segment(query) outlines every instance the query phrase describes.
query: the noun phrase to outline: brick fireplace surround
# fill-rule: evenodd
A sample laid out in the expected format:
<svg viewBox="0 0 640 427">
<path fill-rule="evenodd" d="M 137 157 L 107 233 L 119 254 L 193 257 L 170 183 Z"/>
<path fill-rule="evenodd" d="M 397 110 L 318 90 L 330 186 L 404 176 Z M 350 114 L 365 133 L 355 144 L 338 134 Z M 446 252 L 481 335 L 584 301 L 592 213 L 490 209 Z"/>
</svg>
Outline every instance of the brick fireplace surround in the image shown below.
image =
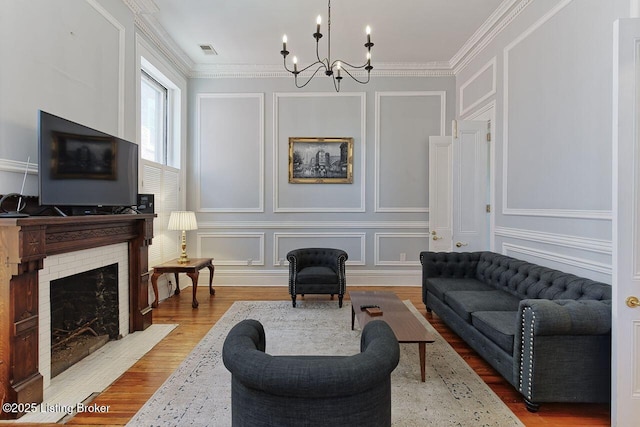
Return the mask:
<svg viewBox="0 0 640 427">
<path fill-rule="evenodd" d="M 39 313 L 39 272 L 43 267 L 45 257 L 122 243 L 128 244 L 128 255 L 129 332 L 144 330 L 152 323 L 152 313 L 148 295 L 149 272 L 148 267 L 148 248 L 153 236 L 153 214 L 136 215 L 104 215 L 77 217 L 36 217 L 12 219 L 0 219 L 0 402 L 25 403 L 42 402 L 44 382 L 39 367 L 39 330 L 40 316 L 45 313 Z M 20 415 L 0 412 L 0 419 L 14 418 Z"/>
</svg>

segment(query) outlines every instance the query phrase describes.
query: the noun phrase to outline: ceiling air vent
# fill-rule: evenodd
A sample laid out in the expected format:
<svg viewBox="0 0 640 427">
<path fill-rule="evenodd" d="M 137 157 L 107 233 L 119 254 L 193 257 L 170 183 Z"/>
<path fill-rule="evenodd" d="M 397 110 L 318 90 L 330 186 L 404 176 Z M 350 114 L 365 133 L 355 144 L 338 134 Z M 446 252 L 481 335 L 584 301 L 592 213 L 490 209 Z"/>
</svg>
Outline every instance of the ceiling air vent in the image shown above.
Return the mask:
<svg viewBox="0 0 640 427">
<path fill-rule="evenodd" d="M 199 46 L 203 53 L 207 55 L 218 55 L 218 54 L 214 48 L 210 45 L 206 44 L 199 45 Z"/>
</svg>

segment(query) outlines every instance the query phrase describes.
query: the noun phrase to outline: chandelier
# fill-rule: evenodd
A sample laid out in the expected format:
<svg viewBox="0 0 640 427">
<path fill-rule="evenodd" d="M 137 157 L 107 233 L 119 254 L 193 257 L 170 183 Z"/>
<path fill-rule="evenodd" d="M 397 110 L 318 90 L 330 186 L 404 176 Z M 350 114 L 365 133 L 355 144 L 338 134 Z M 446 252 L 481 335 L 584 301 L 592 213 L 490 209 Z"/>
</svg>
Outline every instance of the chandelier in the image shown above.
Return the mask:
<svg viewBox="0 0 640 427">
<path fill-rule="evenodd" d="M 293 74 L 296 87 L 301 88 L 305 87 L 321 70 L 324 70 L 324 74 L 332 79 L 336 92 L 340 92 L 340 82 L 343 78 L 342 73 L 344 73 L 360 84 L 365 84 L 369 82 L 370 78 L 370 72 L 373 68 L 371 65 L 371 49 L 374 45 L 371 41 L 371 31 L 369 26 L 366 27 L 366 42 L 364 46 L 366 49 L 366 59 L 363 65 L 355 66 L 343 60 L 336 59 L 332 61 L 331 54 L 331 1 L 329 0 L 328 5 L 327 36 L 327 57 L 321 60 L 319 50 L 319 42 L 323 35 L 320 31 L 321 29 L 321 16 L 319 15 L 316 22 L 316 32 L 312 35 L 316 41 L 316 56 L 317 60 L 308 66 L 299 69 L 296 56 L 293 57 L 293 70 L 287 66 L 287 57 L 290 53 L 287 49 L 287 36 L 283 35 L 283 47 L 280 53 L 283 57 L 284 66 L 285 70 Z M 315 69 L 308 79 L 302 83 L 298 83 L 298 74 L 315 67 Z M 366 80 L 359 79 L 354 75 L 356 70 L 367 70 Z"/>
</svg>

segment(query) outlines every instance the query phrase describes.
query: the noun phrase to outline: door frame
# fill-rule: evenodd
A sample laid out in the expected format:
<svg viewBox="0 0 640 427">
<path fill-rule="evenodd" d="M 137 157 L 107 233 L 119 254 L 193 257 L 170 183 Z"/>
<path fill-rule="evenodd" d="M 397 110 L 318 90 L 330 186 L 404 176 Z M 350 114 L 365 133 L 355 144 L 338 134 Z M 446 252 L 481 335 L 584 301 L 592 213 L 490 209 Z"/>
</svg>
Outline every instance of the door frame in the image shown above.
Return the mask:
<svg viewBox="0 0 640 427">
<path fill-rule="evenodd" d="M 640 307 L 628 308 L 625 299 L 632 295 L 640 298 L 640 219 L 637 214 L 640 207 L 640 139 L 639 120 L 640 101 L 640 18 L 618 19 L 614 25 L 613 90 L 612 115 L 612 263 L 612 346 L 611 350 L 612 364 L 611 370 L 612 394 L 611 411 L 612 425 L 624 426 L 631 425 L 631 420 L 640 418 Z"/>
<path fill-rule="evenodd" d="M 489 122 L 489 130 L 491 137 L 489 144 L 489 155 L 488 176 L 487 193 L 489 197 L 489 202 L 491 209 L 489 216 L 489 250 L 495 252 L 495 214 L 497 207 L 495 197 L 495 161 L 496 121 L 496 101 L 493 100 L 469 114 L 461 117 L 460 120 L 485 120 Z"/>
</svg>

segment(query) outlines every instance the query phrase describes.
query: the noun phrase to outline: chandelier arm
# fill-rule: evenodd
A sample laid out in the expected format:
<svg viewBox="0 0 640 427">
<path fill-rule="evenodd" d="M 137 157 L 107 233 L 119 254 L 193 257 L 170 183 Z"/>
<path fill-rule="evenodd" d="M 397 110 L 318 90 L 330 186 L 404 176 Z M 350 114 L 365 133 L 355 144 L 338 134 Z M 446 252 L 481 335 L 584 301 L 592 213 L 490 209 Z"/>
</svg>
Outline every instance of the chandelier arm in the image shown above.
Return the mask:
<svg viewBox="0 0 640 427">
<path fill-rule="evenodd" d="M 318 72 L 320 68 L 325 68 L 326 70 L 326 64 L 322 61 L 317 61 L 303 68 L 298 70 L 297 73 L 299 74 L 319 64 L 320 65 L 319 68 L 312 74 L 314 75 Z M 294 73 L 296 72 L 291 72 Z"/>
<path fill-rule="evenodd" d="M 287 66 L 286 59 L 286 57 L 284 57 L 283 60 L 283 65 L 286 71 L 291 72 L 289 73 L 294 73 L 294 71 L 289 69 Z"/>
<path fill-rule="evenodd" d="M 340 62 L 343 68 L 346 66 L 350 67 L 354 69 L 363 69 L 368 65 L 368 61 L 363 64 L 364 65 L 357 66 L 342 60 L 335 60 L 332 64 L 332 68 L 336 63 Z"/>
<path fill-rule="evenodd" d="M 343 68 L 342 71 L 343 71 L 348 75 L 355 81 L 360 84 L 366 84 L 369 82 L 370 78 L 370 72 L 367 72 L 367 79 L 365 80 L 360 80 L 353 75 L 345 68 Z"/>
<path fill-rule="evenodd" d="M 295 79 L 294 77 L 295 84 L 297 88 L 303 88 L 310 83 L 310 82 L 315 76 L 324 66 L 324 64 L 320 65 L 307 80 L 306 82 L 301 85 L 298 84 L 298 80 L 297 79 L 298 75 L 294 74 Z M 305 70 L 309 68 L 316 63 L 315 63 L 303 69 Z"/>
</svg>

